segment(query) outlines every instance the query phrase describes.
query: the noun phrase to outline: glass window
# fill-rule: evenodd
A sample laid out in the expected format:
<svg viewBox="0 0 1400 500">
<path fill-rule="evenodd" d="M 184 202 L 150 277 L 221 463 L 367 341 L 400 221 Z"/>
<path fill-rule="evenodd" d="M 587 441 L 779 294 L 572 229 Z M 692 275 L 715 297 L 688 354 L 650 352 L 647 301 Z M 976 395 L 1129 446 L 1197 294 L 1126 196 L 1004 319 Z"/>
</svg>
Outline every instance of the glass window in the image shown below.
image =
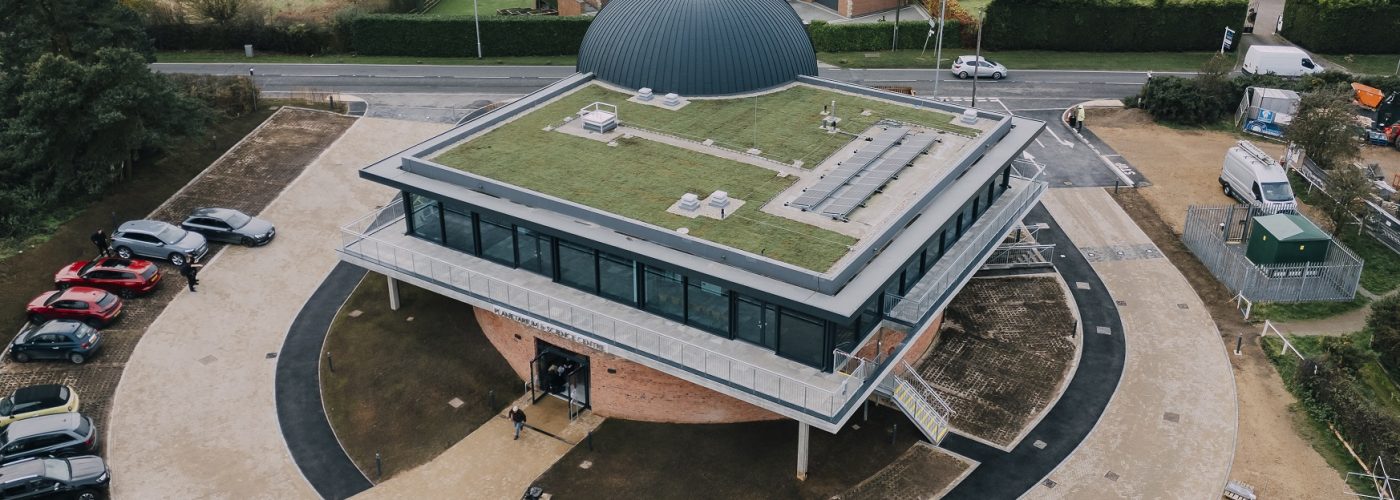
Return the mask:
<svg viewBox="0 0 1400 500">
<path fill-rule="evenodd" d="M 408 193 L 411 211 L 412 234 L 422 238 L 437 242 L 442 242 L 442 231 L 439 204 L 437 200 L 410 193 Z"/>
<path fill-rule="evenodd" d="M 682 275 L 667 270 L 646 266 L 644 275 L 646 300 L 645 305 L 646 310 L 665 316 L 684 321 L 685 316 L 685 292 Z"/>
<path fill-rule="evenodd" d="M 723 333 L 727 335 L 729 328 L 730 307 L 728 291 L 720 286 L 699 280 L 691 279 L 688 285 L 688 311 L 689 323 L 704 329 Z"/>
<path fill-rule="evenodd" d="M 475 235 L 470 214 L 460 213 L 447 208 L 444 212 L 443 222 L 446 245 L 455 249 L 475 255 Z"/>
<path fill-rule="evenodd" d="M 901 288 L 903 294 L 907 294 L 923 275 L 920 268 L 921 262 L 920 256 L 916 254 L 906 267 L 903 274 L 903 284 Z"/>
<path fill-rule="evenodd" d="M 838 325 L 835 332 L 834 343 L 835 348 L 847 353 L 851 353 L 859 340 L 857 333 L 860 319 L 858 316 L 857 319 L 845 325 Z"/>
<path fill-rule="evenodd" d="M 753 299 L 738 294 L 736 297 L 734 317 L 734 338 L 765 346 L 771 349 L 776 349 L 776 335 L 777 317 L 775 308 Z"/>
<path fill-rule="evenodd" d="M 551 237 L 539 233 L 523 227 L 517 227 L 517 242 L 520 262 L 519 267 L 533 272 L 552 277 L 553 273 L 553 260 L 551 248 Z"/>
<path fill-rule="evenodd" d="M 594 252 L 591 248 L 584 247 L 561 240 L 559 244 L 559 282 L 582 289 L 591 293 L 597 293 L 597 276 Z"/>
<path fill-rule="evenodd" d="M 778 353 L 783 356 L 809 365 L 819 367 L 824 364 L 825 338 L 823 322 L 800 313 L 784 309 L 780 323 L 780 328 Z"/>
<path fill-rule="evenodd" d="M 637 302 L 635 273 L 634 264 L 631 260 L 599 252 L 599 294 L 611 299 L 635 305 Z"/>
<path fill-rule="evenodd" d="M 489 220 L 484 214 L 478 214 L 482 256 L 494 261 L 513 266 L 515 265 L 513 230 L 510 225 Z"/>
</svg>

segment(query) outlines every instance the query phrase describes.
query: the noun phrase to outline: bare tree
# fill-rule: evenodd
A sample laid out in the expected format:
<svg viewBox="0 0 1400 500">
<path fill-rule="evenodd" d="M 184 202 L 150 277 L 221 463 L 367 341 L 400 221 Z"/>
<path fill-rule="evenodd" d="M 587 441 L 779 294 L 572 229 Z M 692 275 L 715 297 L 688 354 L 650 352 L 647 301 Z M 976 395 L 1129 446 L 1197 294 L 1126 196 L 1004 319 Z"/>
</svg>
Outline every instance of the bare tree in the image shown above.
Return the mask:
<svg viewBox="0 0 1400 500">
<path fill-rule="evenodd" d="M 1340 167 L 1349 167 L 1351 162 L 1359 157 L 1361 130 L 1356 122 L 1349 92 L 1340 87 L 1328 87 L 1304 95 L 1300 102 L 1297 114 L 1285 132 L 1285 139 L 1301 146 L 1313 161 L 1326 170 L 1335 171 Z"/>
<path fill-rule="evenodd" d="M 1354 223 L 1361 215 L 1365 206 L 1364 202 L 1371 191 L 1372 183 L 1361 169 L 1347 165 L 1331 170 L 1327 178 L 1326 187 L 1326 196 L 1323 200 L 1323 209 L 1333 224 L 1334 232 L 1340 233 L 1343 229 L 1345 224 Z"/>
<path fill-rule="evenodd" d="M 226 24 L 235 19 L 243 9 L 245 0 L 183 0 L 194 12 L 219 24 Z"/>
</svg>

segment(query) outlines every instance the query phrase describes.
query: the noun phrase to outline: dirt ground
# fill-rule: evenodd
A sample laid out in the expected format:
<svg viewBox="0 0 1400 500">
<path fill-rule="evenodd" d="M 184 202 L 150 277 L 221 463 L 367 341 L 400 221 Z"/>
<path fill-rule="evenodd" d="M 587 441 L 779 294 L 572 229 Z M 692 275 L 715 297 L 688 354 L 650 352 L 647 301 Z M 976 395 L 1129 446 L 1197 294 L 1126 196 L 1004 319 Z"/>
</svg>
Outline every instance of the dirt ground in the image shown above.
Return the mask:
<svg viewBox="0 0 1400 500">
<path fill-rule="evenodd" d="M 195 157 L 207 157 L 197 170 L 187 170 L 188 166 L 156 165 L 150 170 L 177 177 L 178 184 L 154 182 L 153 190 L 165 194 L 157 199 L 141 189 L 141 184 L 126 183 L 111 189 L 112 194 L 63 227 L 51 240 L 4 262 L 7 275 L 0 275 L 10 286 L 0 292 L 6 308 L 19 318 L 6 314 L 0 324 L 12 336 L 24 322 L 24 304 L 35 294 L 52 288 L 52 273 L 70 261 L 90 258 L 96 253 L 86 236 L 99 226 L 111 232 L 114 219 L 140 219 L 170 196 L 170 203 L 157 210 L 156 218 L 178 223 L 185 210 L 201 205 L 232 206 L 256 215 L 327 146 L 354 122 L 354 118 L 319 112 L 288 110 L 272 115 L 250 139 L 233 146 L 223 160 L 208 164 L 222 152 L 196 148 Z M 44 383 L 72 384 L 82 399 L 82 411 L 95 419 L 101 429 L 110 408 L 110 402 L 125 364 L 148 327 L 185 284 L 175 268 L 160 262 L 165 281 L 153 294 L 128 300 L 119 321 L 103 330 L 105 347 L 94 359 L 83 365 L 49 362 L 21 364 L 5 359 L 0 367 L 0 394 L 8 394 L 22 386 Z M 171 195 L 200 170 L 204 171 L 187 190 Z M 228 144 L 242 136 L 210 139 L 212 144 Z M 213 244 L 206 262 L 222 246 Z M 261 166 L 254 174 L 247 171 L 254 165 Z M 190 193 L 208 193 L 197 197 Z"/>
<path fill-rule="evenodd" d="M 807 480 L 795 479 L 797 424 L 791 420 L 728 424 L 670 424 L 608 419 L 593 433 L 592 446 L 578 444 L 535 482 L 554 498 L 583 499 L 637 498 L 642 499 L 830 499 L 862 483 L 898 459 L 923 437 L 900 411 L 871 404 L 867 419 L 858 414 L 836 435 L 813 429 L 810 433 L 810 460 Z M 862 490 L 877 498 L 912 498 L 881 487 L 902 488 L 905 483 L 890 481 Z M 957 477 L 952 467 L 943 466 L 914 469 L 946 471 L 948 478 L 922 477 L 919 482 L 934 488 Z M 937 488 L 922 494 L 927 499 Z"/>
<path fill-rule="evenodd" d="M 1154 209 L 1145 189 L 1122 191 L 1114 198 L 1182 273 L 1208 307 L 1222 335 L 1222 342 L 1232 351 L 1237 338 L 1243 337 L 1243 356 L 1230 356 L 1238 398 L 1239 418 L 1235 457 L 1230 478 L 1254 485 L 1259 498 L 1336 498 L 1347 488 L 1339 472 L 1331 468 L 1295 428 L 1296 400 L 1284 387 L 1282 381 L 1259 346 L 1259 327 L 1246 322 L 1230 302 L 1231 295 L 1195 257 Z"/>
<path fill-rule="evenodd" d="M 388 291 L 383 275 L 370 272 L 350 296 L 328 332 L 324 348 L 334 356 L 334 371 L 323 361 L 321 368 L 322 394 L 328 417 L 345 451 L 368 476 L 373 478 L 375 453 L 381 453 L 385 479 L 429 461 L 479 427 L 523 394 L 519 379 L 481 331 L 468 305 L 405 283 L 400 284 L 401 309 L 389 310 Z M 463 402 L 458 408 L 448 403 L 455 398 Z"/>
<path fill-rule="evenodd" d="M 920 374 L 946 398 L 954 410 L 951 422 L 957 429 L 1001 446 L 1011 447 L 1022 433 L 1055 399 L 1076 358 L 1075 319 L 1064 296 L 1064 290 L 1057 277 L 1041 275 L 974 279 L 949 305 L 938 342 L 917 365 Z"/>
<path fill-rule="evenodd" d="M 971 467 L 969 463 L 926 442 L 918 442 L 887 467 L 860 484 L 833 499 L 861 500 L 899 499 L 915 499 L 930 498 L 952 486 L 954 481 Z"/>
</svg>

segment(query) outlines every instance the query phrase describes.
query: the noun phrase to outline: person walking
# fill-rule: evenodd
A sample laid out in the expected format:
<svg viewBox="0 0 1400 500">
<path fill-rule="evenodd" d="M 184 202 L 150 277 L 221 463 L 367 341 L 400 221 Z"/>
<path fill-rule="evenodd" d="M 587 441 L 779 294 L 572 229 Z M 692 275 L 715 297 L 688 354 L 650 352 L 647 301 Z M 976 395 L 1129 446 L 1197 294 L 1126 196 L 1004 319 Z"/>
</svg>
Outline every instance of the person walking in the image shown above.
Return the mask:
<svg viewBox="0 0 1400 500">
<path fill-rule="evenodd" d="M 98 249 L 98 258 L 109 256 L 110 250 L 110 240 L 104 230 L 98 229 L 92 234 L 90 238 L 92 242 Z"/>
<path fill-rule="evenodd" d="M 1082 131 L 1082 127 L 1084 123 L 1085 119 L 1085 107 L 1081 104 L 1077 106 L 1076 115 L 1076 130 Z"/>
<path fill-rule="evenodd" d="M 524 412 L 517 406 L 512 406 L 512 409 L 506 414 L 514 426 L 514 440 L 518 440 L 521 431 L 526 422 L 527 418 Z"/>
<path fill-rule="evenodd" d="M 183 264 L 180 269 L 181 275 L 186 278 L 188 287 L 191 292 L 197 292 L 196 287 L 198 284 L 197 274 L 203 266 L 195 263 L 192 254 L 187 254 Z"/>
</svg>

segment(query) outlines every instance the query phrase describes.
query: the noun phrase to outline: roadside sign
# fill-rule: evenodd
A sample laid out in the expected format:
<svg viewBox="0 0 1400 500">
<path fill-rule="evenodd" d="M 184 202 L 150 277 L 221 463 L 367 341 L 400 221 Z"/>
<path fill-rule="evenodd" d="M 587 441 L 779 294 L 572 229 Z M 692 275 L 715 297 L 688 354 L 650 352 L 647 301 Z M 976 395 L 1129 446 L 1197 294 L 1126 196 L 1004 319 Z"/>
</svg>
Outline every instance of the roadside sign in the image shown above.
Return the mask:
<svg viewBox="0 0 1400 500">
<path fill-rule="evenodd" d="M 1234 36 L 1236 32 L 1234 30 L 1227 26 L 1224 31 L 1224 35 L 1220 52 L 1223 53 L 1232 49 Z"/>
</svg>

